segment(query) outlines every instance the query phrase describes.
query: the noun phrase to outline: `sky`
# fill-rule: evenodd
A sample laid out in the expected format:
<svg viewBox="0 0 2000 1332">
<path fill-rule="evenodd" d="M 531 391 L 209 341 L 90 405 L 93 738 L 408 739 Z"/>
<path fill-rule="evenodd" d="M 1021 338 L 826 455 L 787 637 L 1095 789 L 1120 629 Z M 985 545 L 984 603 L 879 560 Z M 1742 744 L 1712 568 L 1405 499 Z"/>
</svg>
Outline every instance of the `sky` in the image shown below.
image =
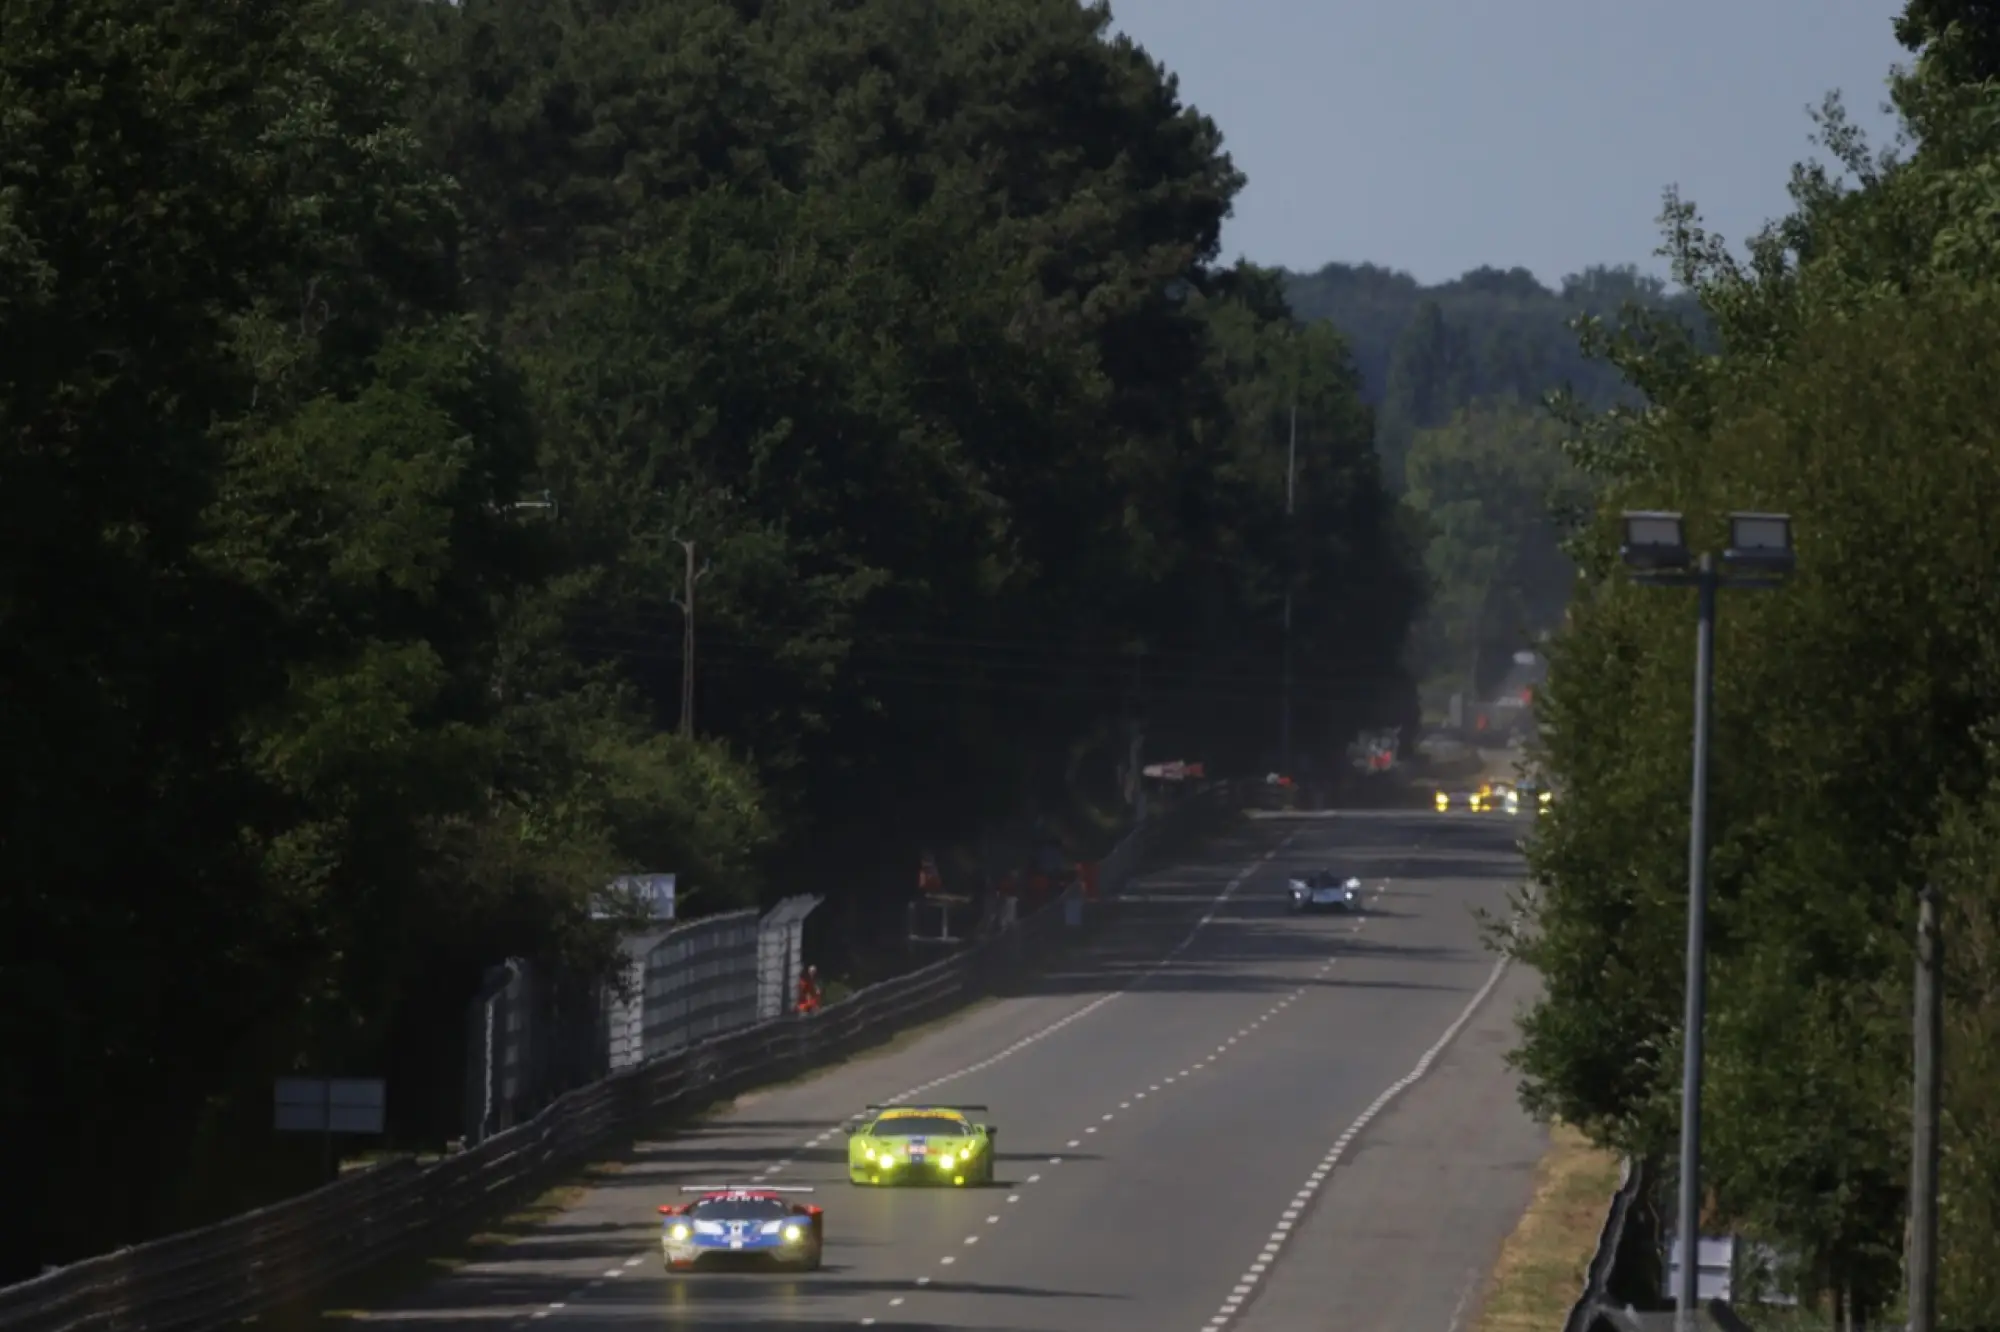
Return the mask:
<svg viewBox="0 0 2000 1332">
<path fill-rule="evenodd" d="M 1700 209 L 1706 225 L 1736 245 L 1788 209 L 1786 187 L 1792 164 L 1817 155 L 1809 111 L 1834 89 L 1876 145 L 1894 141 L 1895 119 L 1883 109 L 1891 66 L 1909 59 L 1891 31 L 1902 0 L 1111 0 L 1115 24 L 1179 77 L 1182 98 L 1219 124 L 1229 153 L 1249 180 L 1223 233 L 1223 256 L 1310 272 L 1330 262 L 1374 262 L 1437 283 L 1482 265 L 1528 268 L 1549 285 L 1591 264 L 1631 264 L 1666 277 L 1657 221 L 1664 189 L 1673 184 Z"/>
</svg>

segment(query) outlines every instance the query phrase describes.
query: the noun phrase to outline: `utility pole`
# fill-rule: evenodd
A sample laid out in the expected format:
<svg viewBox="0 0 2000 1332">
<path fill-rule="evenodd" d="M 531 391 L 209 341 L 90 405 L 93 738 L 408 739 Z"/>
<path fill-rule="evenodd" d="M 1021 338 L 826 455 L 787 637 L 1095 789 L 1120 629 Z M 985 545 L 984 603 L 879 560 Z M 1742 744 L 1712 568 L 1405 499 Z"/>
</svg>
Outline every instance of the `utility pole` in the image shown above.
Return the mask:
<svg viewBox="0 0 2000 1332">
<path fill-rule="evenodd" d="M 1920 896 L 1915 978 L 1913 1131 L 1909 1209 L 1910 1233 L 1906 1278 L 1910 1332 L 1935 1332 L 1937 1279 L 1936 1261 L 1941 1072 L 1943 943 L 1939 926 L 1938 894 L 1934 884 L 1925 883 Z"/>
<path fill-rule="evenodd" d="M 679 734 L 692 739 L 694 714 L 695 625 L 696 590 L 698 583 L 709 573 L 709 566 L 704 563 L 697 571 L 695 542 L 674 536 L 674 540 L 685 552 L 684 590 L 673 602 L 683 610 L 684 628 Z"/>
<path fill-rule="evenodd" d="M 1291 518 L 1294 514 L 1297 453 L 1297 391 L 1294 387 L 1291 403 L 1286 492 L 1285 588 L 1283 610 L 1283 673 L 1280 742 L 1280 770 L 1287 778 L 1292 775 L 1293 655 L 1293 586 L 1295 577 Z"/>
</svg>

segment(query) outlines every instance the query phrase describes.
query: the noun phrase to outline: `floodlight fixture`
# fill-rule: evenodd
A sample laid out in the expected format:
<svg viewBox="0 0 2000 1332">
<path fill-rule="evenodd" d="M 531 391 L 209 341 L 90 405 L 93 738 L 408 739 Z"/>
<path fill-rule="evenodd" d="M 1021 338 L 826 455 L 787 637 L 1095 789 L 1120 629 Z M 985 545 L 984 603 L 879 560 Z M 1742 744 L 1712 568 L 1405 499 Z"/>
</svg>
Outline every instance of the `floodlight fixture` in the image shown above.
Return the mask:
<svg viewBox="0 0 2000 1332">
<path fill-rule="evenodd" d="M 1738 512 L 1729 515 L 1730 541 L 1722 557 L 1724 564 L 1775 573 L 1789 573 L 1796 563 L 1791 540 L 1789 514 Z"/>
<path fill-rule="evenodd" d="M 1620 555 L 1626 566 L 1641 570 L 1676 570 L 1686 568 L 1690 562 L 1681 513 L 1666 511 L 1627 511 L 1622 515 L 1623 533 Z"/>
</svg>

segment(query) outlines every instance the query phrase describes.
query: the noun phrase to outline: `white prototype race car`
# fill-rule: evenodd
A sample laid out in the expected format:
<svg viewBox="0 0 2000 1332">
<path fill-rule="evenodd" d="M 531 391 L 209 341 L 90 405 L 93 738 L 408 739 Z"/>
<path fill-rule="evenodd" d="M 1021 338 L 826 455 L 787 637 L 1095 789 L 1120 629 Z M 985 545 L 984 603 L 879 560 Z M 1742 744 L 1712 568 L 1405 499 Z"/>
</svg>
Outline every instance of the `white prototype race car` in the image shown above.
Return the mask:
<svg viewBox="0 0 2000 1332">
<path fill-rule="evenodd" d="M 1361 903 L 1362 884 L 1358 878 L 1340 875 L 1330 870 L 1319 870 L 1293 876 L 1289 882 L 1290 904 L 1292 912 L 1328 911 L 1341 912 L 1359 911 Z"/>
</svg>

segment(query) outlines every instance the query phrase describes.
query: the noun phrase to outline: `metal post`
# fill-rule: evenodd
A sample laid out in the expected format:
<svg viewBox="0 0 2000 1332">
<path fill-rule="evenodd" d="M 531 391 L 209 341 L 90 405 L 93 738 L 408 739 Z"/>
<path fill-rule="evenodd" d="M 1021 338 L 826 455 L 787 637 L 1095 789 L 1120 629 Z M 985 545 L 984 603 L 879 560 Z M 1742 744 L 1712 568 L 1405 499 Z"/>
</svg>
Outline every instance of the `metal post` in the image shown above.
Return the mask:
<svg viewBox="0 0 2000 1332">
<path fill-rule="evenodd" d="M 1676 1332 L 1697 1331 L 1700 1215 L 1700 1116 L 1704 1049 L 1707 804 L 1710 708 L 1713 689 L 1714 638 L 1719 580 L 1713 555 L 1705 554 L 1699 559 L 1697 581 L 1699 603 L 1694 714 L 1692 800 L 1690 825 L 1685 993 L 1683 1094 L 1678 1191 L 1678 1231 L 1682 1248 L 1676 1295 Z"/>
<path fill-rule="evenodd" d="M 338 1179 L 338 1167 L 334 1151 L 334 1138 L 332 1128 L 332 1079 L 322 1079 L 323 1106 L 322 1153 L 322 1178 L 324 1182 L 332 1182 Z"/>
<path fill-rule="evenodd" d="M 696 587 L 709 571 L 707 564 L 696 569 L 696 544 L 692 541 L 679 538 L 676 534 L 674 539 L 685 551 L 684 588 L 682 594 L 672 599 L 682 609 L 684 618 L 681 705 L 678 730 L 683 737 L 693 738 L 694 694 Z"/>
<path fill-rule="evenodd" d="M 1911 1228 L 1907 1271 L 1909 1332 L 1936 1332 L 1936 1266 L 1942 1027 L 1941 973 L 1943 954 L 1936 885 L 1926 884 L 1921 890 L 1915 972 L 1913 1133 L 1909 1208 Z"/>
<path fill-rule="evenodd" d="M 695 649 L 695 548 L 693 542 L 682 542 L 685 551 L 684 618 L 682 683 L 679 731 L 683 737 L 691 737 L 693 728 L 694 665 Z"/>
<path fill-rule="evenodd" d="M 1287 776 L 1291 776 L 1292 764 L 1293 658 L 1292 630 L 1294 577 L 1291 524 L 1295 503 L 1297 436 L 1297 398 L 1295 389 L 1291 406 L 1286 489 L 1286 583 L 1283 614 L 1283 674 L 1280 743 L 1280 771 Z"/>
</svg>

